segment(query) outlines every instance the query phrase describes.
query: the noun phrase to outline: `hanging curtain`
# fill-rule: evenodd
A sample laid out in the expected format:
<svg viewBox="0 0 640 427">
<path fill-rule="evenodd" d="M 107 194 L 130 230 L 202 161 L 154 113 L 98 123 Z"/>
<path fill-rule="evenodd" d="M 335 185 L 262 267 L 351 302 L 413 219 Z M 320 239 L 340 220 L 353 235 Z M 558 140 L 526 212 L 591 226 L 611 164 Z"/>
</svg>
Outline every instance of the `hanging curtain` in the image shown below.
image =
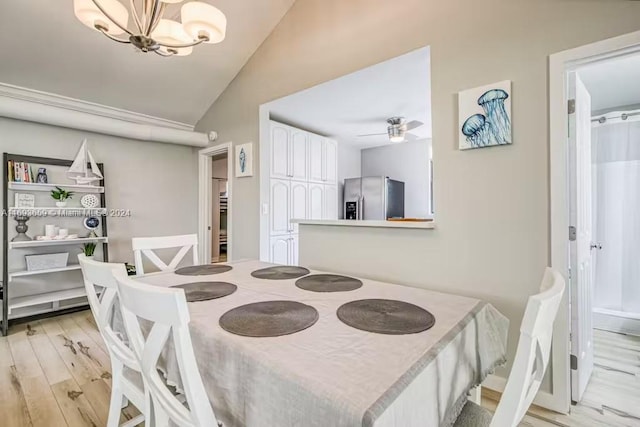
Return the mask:
<svg viewBox="0 0 640 427">
<path fill-rule="evenodd" d="M 598 307 L 627 312 L 640 313 L 640 125 L 639 116 L 625 120 L 607 120 L 607 124 L 596 124 L 593 129 L 592 138 L 593 182 L 593 239 L 602 245 L 602 250 L 594 251 L 595 271 L 594 305 Z"/>
</svg>

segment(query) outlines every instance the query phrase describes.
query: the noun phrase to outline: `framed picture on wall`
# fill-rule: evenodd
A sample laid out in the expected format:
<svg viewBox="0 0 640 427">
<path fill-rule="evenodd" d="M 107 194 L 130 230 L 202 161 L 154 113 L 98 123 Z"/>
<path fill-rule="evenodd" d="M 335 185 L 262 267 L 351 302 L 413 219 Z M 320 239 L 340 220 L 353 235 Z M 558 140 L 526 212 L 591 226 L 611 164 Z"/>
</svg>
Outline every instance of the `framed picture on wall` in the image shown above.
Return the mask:
<svg viewBox="0 0 640 427">
<path fill-rule="evenodd" d="M 512 143 L 511 115 L 511 81 L 504 81 L 464 91 L 459 93 L 459 149 L 463 150 L 500 145 L 507 145 Z"/>
<path fill-rule="evenodd" d="M 253 166 L 252 143 L 248 143 L 244 144 L 235 146 L 235 176 L 239 178 L 244 177 L 249 177 L 253 175 Z"/>
</svg>

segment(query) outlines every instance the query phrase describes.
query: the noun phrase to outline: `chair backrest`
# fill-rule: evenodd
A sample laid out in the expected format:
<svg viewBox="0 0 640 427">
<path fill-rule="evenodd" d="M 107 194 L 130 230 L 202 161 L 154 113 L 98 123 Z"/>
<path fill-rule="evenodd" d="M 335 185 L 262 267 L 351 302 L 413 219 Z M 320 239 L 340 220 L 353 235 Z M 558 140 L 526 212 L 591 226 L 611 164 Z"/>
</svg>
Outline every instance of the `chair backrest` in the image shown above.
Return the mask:
<svg viewBox="0 0 640 427">
<path fill-rule="evenodd" d="M 120 335 L 113 330 L 112 323 L 115 310 L 119 310 L 117 284 L 113 273 L 120 272 L 126 275 L 126 268 L 124 264 L 107 263 L 95 261 L 87 258 L 83 253 L 78 256 L 82 272 L 87 296 L 92 312 L 100 333 L 106 344 L 111 357 L 116 358 L 126 366 L 136 371 L 141 371 L 140 366 L 134 353 L 123 340 Z M 100 293 L 95 287 L 101 287 Z"/>
<path fill-rule="evenodd" d="M 564 279 L 557 271 L 547 268 L 540 289 L 540 293 L 529 297 L 527 305 L 520 329 L 520 337 L 513 366 L 504 391 L 491 423 L 491 427 L 514 427 L 518 425 L 531 405 L 539 389 L 549 362 L 552 340 L 553 324 L 561 302 L 565 287 Z"/>
<path fill-rule="evenodd" d="M 130 278 L 122 273 L 116 274 L 121 304 L 126 330 L 135 353 L 141 365 L 143 378 L 152 398 L 155 426 L 162 427 L 169 426 L 169 419 L 181 427 L 206 427 L 218 425 L 200 376 L 193 350 L 189 329 L 190 319 L 185 296 L 183 290 L 146 285 Z M 166 346 L 170 336 L 172 338 L 181 381 L 187 401 L 187 407 L 171 393 L 158 373 L 157 366 L 158 360 Z M 138 319 L 143 319 L 151 324 L 148 334 L 144 334 Z"/>
<path fill-rule="evenodd" d="M 198 239 L 196 234 L 183 235 L 140 238 L 132 238 L 132 246 L 134 253 L 136 272 L 137 275 L 144 274 L 143 258 L 143 254 L 157 267 L 162 271 L 175 269 L 191 249 L 193 253 L 193 265 L 198 264 Z M 178 252 L 168 264 L 161 260 L 154 251 L 155 250 L 168 248 L 180 248 Z"/>
</svg>

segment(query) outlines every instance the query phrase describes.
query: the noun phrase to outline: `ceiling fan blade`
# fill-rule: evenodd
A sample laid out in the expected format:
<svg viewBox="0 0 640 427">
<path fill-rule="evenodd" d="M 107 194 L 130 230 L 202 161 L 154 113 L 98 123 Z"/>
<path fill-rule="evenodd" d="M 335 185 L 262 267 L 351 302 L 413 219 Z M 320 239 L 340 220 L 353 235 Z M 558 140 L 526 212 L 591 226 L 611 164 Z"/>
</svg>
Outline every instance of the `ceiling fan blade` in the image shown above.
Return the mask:
<svg viewBox="0 0 640 427">
<path fill-rule="evenodd" d="M 407 122 L 405 126 L 406 126 L 405 129 L 407 130 L 411 130 L 419 127 L 423 125 L 424 123 L 420 121 L 414 120 L 413 121 Z"/>
<path fill-rule="evenodd" d="M 404 137 L 405 139 L 405 141 L 414 141 L 420 139 L 417 135 L 410 133 L 405 133 Z"/>
<path fill-rule="evenodd" d="M 357 137 L 367 137 L 374 136 L 389 135 L 386 133 L 376 133 L 372 134 L 367 134 L 357 135 Z"/>
</svg>

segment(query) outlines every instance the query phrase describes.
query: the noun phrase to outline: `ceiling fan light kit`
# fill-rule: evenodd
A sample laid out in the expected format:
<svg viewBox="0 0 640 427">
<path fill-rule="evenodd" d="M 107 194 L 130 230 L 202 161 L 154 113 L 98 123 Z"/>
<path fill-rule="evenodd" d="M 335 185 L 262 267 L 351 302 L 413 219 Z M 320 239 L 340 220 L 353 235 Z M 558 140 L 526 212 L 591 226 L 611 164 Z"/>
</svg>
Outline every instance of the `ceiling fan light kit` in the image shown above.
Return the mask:
<svg viewBox="0 0 640 427">
<path fill-rule="evenodd" d="M 130 0 L 128 9 L 119 0 L 74 0 L 74 13 L 78 20 L 88 27 L 99 31 L 109 38 L 120 43 L 132 44 L 142 52 L 153 52 L 162 56 L 185 56 L 191 54 L 194 46 L 204 43 L 219 43 L 225 39 L 227 20 L 223 12 L 211 5 L 200 1 L 193 1 L 183 4 L 181 8 L 181 22 L 163 18 L 168 4 L 179 4 L 185 0 Z M 133 21 L 133 27 L 128 26 L 130 15 Z M 123 33 L 125 38 L 119 38 Z"/>
<path fill-rule="evenodd" d="M 408 131 L 422 126 L 425 123 L 415 120 L 410 122 L 406 122 L 405 117 L 392 117 L 386 120 L 388 125 L 386 135 L 388 135 L 389 141 L 393 143 L 400 143 L 405 141 L 419 139 L 416 135 L 409 133 Z M 378 133 L 376 134 L 370 134 L 358 135 L 358 137 L 364 137 L 385 135 L 385 133 Z"/>
</svg>

